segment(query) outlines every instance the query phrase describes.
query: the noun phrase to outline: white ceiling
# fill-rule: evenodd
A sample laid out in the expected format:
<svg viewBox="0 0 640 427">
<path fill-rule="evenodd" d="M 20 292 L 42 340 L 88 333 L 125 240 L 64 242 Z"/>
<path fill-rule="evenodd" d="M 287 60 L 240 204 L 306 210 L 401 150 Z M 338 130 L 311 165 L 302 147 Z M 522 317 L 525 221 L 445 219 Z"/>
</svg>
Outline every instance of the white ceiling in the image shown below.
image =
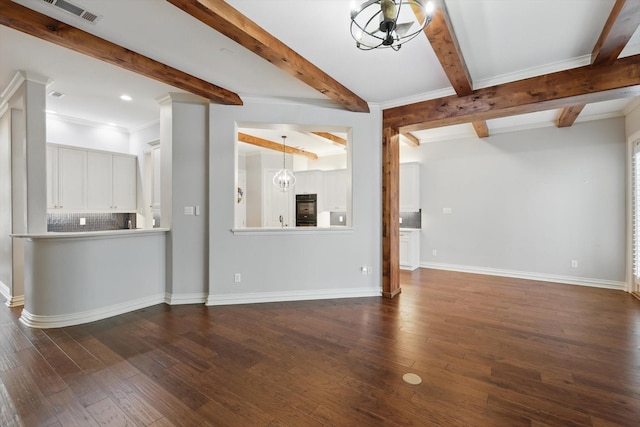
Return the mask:
<svg viewBox="0 0 640 427">
<path fill-rule="evenodd" d="M 159 0 L 70 0 L 101 17 L 97 24 L 91 24 L 38 0 L 14 0 L 16 2 L 239 94 L 245 101 L 252 98 L 274 98 L 327 105 L 332 103 L 324 96 L 165 1 Z M 615 0 L 444 0 L 475 88 L 479 88 L 587 64 L 591 53 Z M 359 51 L 349 33 L 350 0 L 227 0 L 230 4 L 369 103 L 385 108 L 453 94 L 452 89 L 426 37 L 420 35 L 397 52 L 389 50 Z M 92 122 L 111 123 L 132 130 L 157 120 L 159 109 L 156 99 L 179 90 L 0 25 L 0 91 L 5 88 L 19 69 L 49 77 L 51 83 L 48 89 L 65 93 L 62 99 L 47 98 L 47 108 L 61 115 Z M 558 112 L 550 111 L 487 121 L 491 133 L 535 126 L 552 126 Z M 579 116 L 579 120 L 621 115 L 631 99 L 588 105 Z M 416 132 L 422 142 L 462 135 L 474 135 L 470 124 Z M 640 53 L 640 35 L 637 31 L 621 56 Z M 135 98 L 129 104 L 119 100 L 123 92 Z"/>
</svg>

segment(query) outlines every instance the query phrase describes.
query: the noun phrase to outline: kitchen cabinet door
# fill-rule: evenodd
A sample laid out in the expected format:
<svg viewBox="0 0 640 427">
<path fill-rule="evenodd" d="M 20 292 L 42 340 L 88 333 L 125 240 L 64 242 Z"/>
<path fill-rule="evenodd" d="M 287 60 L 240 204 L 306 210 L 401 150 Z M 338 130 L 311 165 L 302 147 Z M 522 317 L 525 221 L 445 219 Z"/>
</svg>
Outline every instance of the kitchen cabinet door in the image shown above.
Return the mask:
<svg viewBox="0 0 640 427">
<path fill-rule="evenodd" d="M 114 154 L 112 159 L 113 189 L 113 209 L 126 212 L 135 212 L 137 205 L 137 161 L 136 157 L 120 155 Z"/>
<path fill-rule="evenodd" d="M 347 198 L 347 170 L 334 170 L 324 172 L 323 180 L 324 196 L 324 205 L 323 210 L 329 211 L 346 212 Z"/>
<path fill-rule="evenodd" d="M 88 191 L 88 206 L 90 210 L 103 211 L 136 212 L 136 180 L 137 166 L 136 157 L 95 151 L 88 151 L 88 177 L 87 181 Z"/>
<path fill-rule="evenodd" d="M 87 152 L 83 150 L 71 149 L 58 147 L 58 205 L 59 209 L 68 210 L 81 210 L 87 208 L 87 191 L 86 187 L 87 179 Z"/>
<path fill-rule="evenodd" d="M 399 247 L 399 263 L 401 269 L 410 270 L 414 270 L 418 268 L 420 263 L 420 230 L 406 230 L 400 231 L 399 240 L 400 240 Z"/>
<path fill-rule="evenodd" d="M 114 208 L 112 194 L 113 188 L 112 155 L 108 153 L 88 151 L 88 177 L 87 181 L 88 191 L 88 207 L 92 210 L 110 210 Z"/>
<path fill-rule="evenodd" d="M 400 212 L 417 212 L 420 208 L 420 165 L 417 163 L 405 163 L 400 165 L 400 193 L 399 197 L 400 201 Z"/>
</svg>

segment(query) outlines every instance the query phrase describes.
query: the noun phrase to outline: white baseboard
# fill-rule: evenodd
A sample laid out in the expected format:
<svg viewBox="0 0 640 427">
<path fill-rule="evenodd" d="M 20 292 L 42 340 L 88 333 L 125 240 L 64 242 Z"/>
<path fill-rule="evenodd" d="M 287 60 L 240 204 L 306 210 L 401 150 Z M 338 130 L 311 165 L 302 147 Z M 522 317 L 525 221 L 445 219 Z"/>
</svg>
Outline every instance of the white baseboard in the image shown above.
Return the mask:
<svg viewBox="0 0 640 427">
<path fill-rule="evenodd" d="M 208 294 L 204 293 L 180 294 L 174 294 L 166 293 L 165 295 L 164 302 L 170 305 L 191 304 L 202 304 L 206 302 Z"/>
<path fill-rule="evenodd" d="M 6 303 L 5 303 L 7 307 L 18 307 L 24 305 L 24 295 L 14 296 L 11 295 L 11 290 L 4 282 L 0 281 L 0 295 L 6 299 Z"/>
<path fill-rule="evenodd" d="M 629 287 L 626 282 L 589 278 L 569 276 L 553 275 L 541 273 L 517 271 L 518 270 L 509 270 L 451 264 L 421 262 L 420 267 L 425 268 L 462 272 L 480 274 L 516 278 L 538 281 L 553 282 L 567 284 L 602 288 L 628 291 Z"/>
<path fill-rule="evenodd" d="M 24 325 L 33 328 L 56 328 L 77 325 L 96 321 L 144 308 L 164 302 L 165 294 L 159 294 L 157 295 L 143 298 L 83 312 L 61 315 L 46 316 L 38 315 L 34 315 L 23 309 L 20 320 Z"/>
<path fill-rule="evenodd" d="M 17 307 L 24 306 L 24 295 L 19 295 L 21 296 L 13 296 L 9 298 L 7 298 L 6 305 L 8 307 L 12 308 Z"/>
<path fill-rule="evenodd" d="M 295 301 L 327 299 L 334 299 L 364 297 L 378 297 L 382 295 L 380 288 L 350 288 L 346 289 L 330 289 L 305 291 L 272 292 L 237 294 L 209 295 L 206 302 L 208 306 L 243 304 L 263 303 L 272 302 Z"/>
</svg>

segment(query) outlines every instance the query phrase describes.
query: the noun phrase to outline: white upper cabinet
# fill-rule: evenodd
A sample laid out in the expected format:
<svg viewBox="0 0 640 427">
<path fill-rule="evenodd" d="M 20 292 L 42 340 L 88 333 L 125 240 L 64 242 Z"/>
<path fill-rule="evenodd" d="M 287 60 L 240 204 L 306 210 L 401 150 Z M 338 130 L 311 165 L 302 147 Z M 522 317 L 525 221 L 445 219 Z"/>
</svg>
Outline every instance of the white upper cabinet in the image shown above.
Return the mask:
<svg viewBox="0 0 640 427">
<path fill-rule="evenodd" d="M 88 152 L 88 205 L 91 210 L 109 210 L 114 208 L 112 200 L 112 188 L 113 184 L 112 171 L 112 154 L 101 152 Z"/>
<path fill-rule="evenodd" d="M 137 203 L 136 197 L 137 181 L 137 161 L 136 156 L 52 145 L 47 145 L 47 206 L 49 210 L 63 211 L 124 212 L 135 212 Z"/>
<path fill-rule="evenodd" d="M 72 211 L 83 210 L 87 208 L 86 178 L 87 170 L 87 155 L 86 151 L 72 149 L 60 147 L 52 146 L 47 148 L 47 208 L 51 210 L 59 210 Z"/>
<path fill-rule="evenodd" d="M 136 157 L 132 156 L 114 154 L 112 163 L 113 183 L 113 201 L 114 209 L 128 212 L 135 211 L 137 203 L 136 197 L 137 167 L 137 161 Z"/>
<path fill-rule="evenodd" d="M 136 173 L 137 169 L 136 158 L 133 156 L 94 151 L 88 151 L 88 206 L 90 210 L 104 211 L 109 210 L 124 212 L 131 212 L 136 210 Z"/>
<path fill-rule="evenodd" d="M 400 212 L 417 212 L 420 208 L 420 163 L 404 163 L 400 165 L 400 175 L 399 179 L 400 187 L 399 203 Z"/>
<path fill-rule="evenodd" d="M 336 211 L 343 212 L 347 210 L 347 195 L 348 179 L 347 171 L 343 169 L 340 170 L 326 171 L 323 176 L 324 200 L 323 210 L 328 211 Z"/>
</svg>

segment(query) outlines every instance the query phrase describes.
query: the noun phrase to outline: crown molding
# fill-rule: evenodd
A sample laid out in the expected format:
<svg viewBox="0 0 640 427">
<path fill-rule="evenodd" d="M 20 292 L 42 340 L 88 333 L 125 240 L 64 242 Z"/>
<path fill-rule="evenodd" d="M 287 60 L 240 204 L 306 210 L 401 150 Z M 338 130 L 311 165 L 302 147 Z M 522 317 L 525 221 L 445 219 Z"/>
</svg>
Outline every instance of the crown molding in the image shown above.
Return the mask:
<svg viewBox="0 0 640 427">
<path fill-rule="evenodd" d="M 2 108 L 13 96 L 25 81 L 30 81 L 48 86 L 54 81 L 47 77 L 38 73 L 22 70 L 18 70 L 5 89 L 0 94 L 0 108 Z"/>
<path fill-rule="evenodd" d="M 63 115 L 56 113 L 46 113 L 47 119 L 62 122 L 75 124 L 84 126 L 95 127 L 107 127 L 122 133 L 129 134 L 130 132 L 127 128 L 120 126 L 116 126 L 110 125 L 106 123 L 100 122 L 68 116 Z"/>
<path fill-rule="evenodd" d="M 541 66 L 533 67 L 513 72 L 474 81 L 473 88 L 475 90 L 521 80 L 574 68 L 589 65 L 591 60 L 591 56 L 590 54 L 567 60 L 559 61 L 547 64 Z"/>
<path fill-rule="evenodd" d="M 161 97 L 155 99 L 161 105 L 173 102 L 189 103 L 198 104 L 209 104 L 212 102 L 208 99 L 191 93 L 185 93 L 171 92 Z"/>
</svg>

